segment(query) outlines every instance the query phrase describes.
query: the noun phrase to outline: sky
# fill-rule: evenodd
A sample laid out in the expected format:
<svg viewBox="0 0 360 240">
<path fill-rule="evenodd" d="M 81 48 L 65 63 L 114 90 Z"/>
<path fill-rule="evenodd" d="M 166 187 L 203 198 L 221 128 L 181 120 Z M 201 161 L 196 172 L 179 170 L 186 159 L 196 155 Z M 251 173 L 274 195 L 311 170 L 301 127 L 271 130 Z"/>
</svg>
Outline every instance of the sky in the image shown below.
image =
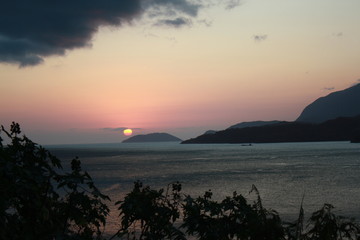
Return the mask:
<svg viewBox="0 0 360 240">
<path fill-rule="evenodd" d="M 360 29 L 359 0 L 202 0 L 114 0 L 44 1 L 1 1 L 2 7 L 0 12 L 0 123 L 8 129 L 12 121 L 18 122 L 26 136 L 40 144 L 104 143 L 119 142 L 127 138 L 121 131 L 126 128 L 132 128 L 135 135 L 156 132 L 166 132 L 183 139 L 195 137 L 208 130 L 221 130 L 240 122 L 262 120 L 277 120 L 294 121 L 305 107 L 318 98 L 349 87 L 360 81 Z"/>
</svg>

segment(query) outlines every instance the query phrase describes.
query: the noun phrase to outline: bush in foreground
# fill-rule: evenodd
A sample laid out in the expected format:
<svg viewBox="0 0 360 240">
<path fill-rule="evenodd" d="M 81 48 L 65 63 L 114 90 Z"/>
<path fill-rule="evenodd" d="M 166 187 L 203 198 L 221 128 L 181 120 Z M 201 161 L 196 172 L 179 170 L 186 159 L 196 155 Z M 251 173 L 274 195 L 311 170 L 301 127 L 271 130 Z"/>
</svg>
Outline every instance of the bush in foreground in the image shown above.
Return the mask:
<svg viewBox="0 0 360 240">
<path fill-rule="evenodd" d="M 300 240 L 351 240 L 360 240 L 360 226 L 355 220 L 337 216 L 332 212 L 333 206 L 325 203 L 321 209 L 313 213 L 305 226 L 303 206 L 301 206 L 298 219 L 292 223 L 284 223 L 276 211 L 264 208 L 258 191 L 254 185 L 251 191 L 257 196 L 256 201 L 249 203 L 245 197 L 234 192 L 232 196 L 218 202 L 213 200 L 211 191 L 206 192 L 202 197 L 194 198 L 188 195 L 181 194 L 181 185 L 177 182 L 169 185 L 167 189 L 154 190 L 140 182 L 135 182 L 133 190 L 125 196 L 124 200 L 115 203 L 120 211 L 120 227 L 116 234 L 110 238 L 131 239 L 166 239 L 183 240 L 187 238 L 202 240 L 228 240 L 232 239 L 251 240 L 275 240 L 279 239 Z M 109 212 L 106 202 L 111 200 L 99 191 L 88 173 L 81 170 L 81 162 L 76 158 L 71 161 L 71 173 L 64 173 L 60 160 L 43 148 L 34 143 L 25 136 L 20 136 L 20 126 L 14 122 L 8 132 L 2 125 L 0 132 L 9 139 L 9 144 L 5 145 L 0 135 L 0 239 L 35 239 L 43 240 L 64 239 L 105 239 L 103 232 Z"/>
<path fill-rule="evenodd" d="M 0 136 L 0 239 L 94 239 L 101 239 L 101 229 L 105 224 L 109 210 L 104 201 L 109 199 L 96 188 L 89 174 L 81 170 L 80 160 L 76 159 L 71 160 L 71 173 L 64 173 L 59 159 L 52 155 L 48 151 L 34 143 L 25 136 L 20 136 L 20 126 L 13 122 L 9 132 L 2 126 L 1 130 L 11 142 L 3 146 L 3 140 Z"/>
</svg>

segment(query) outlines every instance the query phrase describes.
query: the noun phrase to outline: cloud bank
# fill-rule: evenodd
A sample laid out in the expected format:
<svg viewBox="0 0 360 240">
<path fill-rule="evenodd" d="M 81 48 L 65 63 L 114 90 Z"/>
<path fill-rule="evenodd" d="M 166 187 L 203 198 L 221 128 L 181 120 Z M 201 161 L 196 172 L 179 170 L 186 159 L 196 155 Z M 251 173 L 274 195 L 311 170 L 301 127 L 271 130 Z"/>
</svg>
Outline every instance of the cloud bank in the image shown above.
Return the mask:
<svg viewBox="0 0 360 240">
<path fill-rule="evenodd" d="M 102 128 L 99 130 L 114 132 L 121 132 L 127 129 L 130 129 L 127 127 L 119 127 L 115 128 Z M 130 128 L 133 130 L 142 130 L 142 128 Z"/>
<path fill-rule="evenodd" d="M 54 55 L 63 55 L 69 50 L 91 46 L 92 36 L 98 31 L 99 27 L 104 26 L 121 27 L 123 24 L 132 22 L 136 19 L 145 18 L 155 23 L 152 25 L 162 26 L 179 27 L 192 24 L 192 19 L 197 17 L 199 10 L 207 6 L 200 0 L 107 0 L 103 1 L 95 0 L 80 0 L 74 1 L 66 0 L 58 1 L 40 0 L 34 1 L 18 0 L 16 1 L 3 1 L 0 10 L 0 63 L 18 64 L 21 67 L 34 66 L 42 63 L 46 57 Z M 226 8 L 231 8 L 236 6 L 238 1 L 225 1 Z M 218 0 L 218 4 L 223 1 Z"/>
</svg>

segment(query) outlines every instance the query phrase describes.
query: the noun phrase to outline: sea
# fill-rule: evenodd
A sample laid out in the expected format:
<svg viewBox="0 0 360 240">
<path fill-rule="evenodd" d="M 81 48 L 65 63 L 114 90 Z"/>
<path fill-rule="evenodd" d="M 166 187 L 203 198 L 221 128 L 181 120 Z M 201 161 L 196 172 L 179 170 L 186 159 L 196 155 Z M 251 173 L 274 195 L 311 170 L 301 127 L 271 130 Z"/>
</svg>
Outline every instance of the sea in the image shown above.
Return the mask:
<svg viewBox="0 0 360 240">
<path fill-rule="evenodd" d="M 107 203 L 112 211 L 108 219 L 107 232 L 115 232 L 118 226 L 119 220 L 115 202 L 123 199 L 125 195 L 131 191 L 135 181 L 141 181 L 144 185 L 148 185 L 153 189 L 166 189 L 169 184 L 178 181 L 182 184 L 182 193 L 194 197 L 203 196 L 205 191 L 212 190 L 214 200 L 220 201 L 227 196 L 232 196 L 234 191 L 253 201 L 256 197 L 253 193 L 249 193 L 254 184 L 259 191 L 262 201 L 265 208 L 276 210 L 284 221 L 294 221 L 298 215 L 302 200 L 305 215 L 309 217 L 311 213 L 321 208 L 325 202 L 335 206 L 334 213 L 348 217 L 353 217 L 360 221 L 360 144 L 347 142 L 317 142 L 252 144 L 248 145 L 238 144 L 186 144 L 163 142 L 165 143 L 120 143 L 76 145 L 59 145 L 45 146 L 48 150 L 61 159 L 65 168 L 69 168 L 70 160 L 77 156 L 81 160 L 83 169 L 89 172 L 98 188 L 113 200 Z"/>
</svg>

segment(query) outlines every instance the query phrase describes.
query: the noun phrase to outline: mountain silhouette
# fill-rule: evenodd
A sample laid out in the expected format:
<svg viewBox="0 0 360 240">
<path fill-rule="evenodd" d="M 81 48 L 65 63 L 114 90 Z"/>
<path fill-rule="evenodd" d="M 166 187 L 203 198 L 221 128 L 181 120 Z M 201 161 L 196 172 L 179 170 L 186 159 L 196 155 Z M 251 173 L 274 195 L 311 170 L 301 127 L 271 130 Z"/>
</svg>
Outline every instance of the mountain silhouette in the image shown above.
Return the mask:
<svg viewBox="0 0 360 240">
<path fill-rule="evenodd" d="M 153 133 L 149 134 L 141 135 L 136 135 L 127 139 L 122 142 L 125 143 L 134 143 L 139 142 L 137 143 L 144 142 L 179 142 L 183 141 L 181 139 L 167 133 Z"/>
<path fill-rule="evenodd" d="M 341 91 L 334 92 L 324 97 L 318 99 L 306 107 L 297 119 L 296 122 L 320 123 L 328 120 L 333 119 L 340 117 L 351 117 L 356 116 L 360 114 L 360 83 L 354 86 Z"/>
<path fill-rule="evenodd" d="M 289 142 L 304 142 L 327 141 L 358 141 L 360 134 L 360 115 L 356 117 L 339 118 L 327 121 L 319 124 L 299 122 L 282 122 L 274 124 L 254 127 L 238 128 L 231 128 L 211 134 L 206 134 L 181 142 L 185 144 L 190 143 L 266 143 Z"/>
<path fill-rule="evenodd" d="M 215 132 L 211 134 L 204 134 L 192 139 L 181 142 L 184 143 L 259 143 L 282 142 L 300 142 L 323 141 L 345 141 L 360 142 L 360 83 L 351 87 L 341 91 L 334 92 L 324 97 L 318 99 L 306 107 L 295 122 L 267 121 L 242 122 L 234 125 L 225 130 Z"/>
<path fill-rule="evenodd" d="M 246 122 L 242 122 L 231 126 L 227 129 L 235 128 L 238 128 L 253 127 L 268 125 L 281 123 L 281 121 L 274 120 L 272 121 L 256 121 Z"/>
</svg>

